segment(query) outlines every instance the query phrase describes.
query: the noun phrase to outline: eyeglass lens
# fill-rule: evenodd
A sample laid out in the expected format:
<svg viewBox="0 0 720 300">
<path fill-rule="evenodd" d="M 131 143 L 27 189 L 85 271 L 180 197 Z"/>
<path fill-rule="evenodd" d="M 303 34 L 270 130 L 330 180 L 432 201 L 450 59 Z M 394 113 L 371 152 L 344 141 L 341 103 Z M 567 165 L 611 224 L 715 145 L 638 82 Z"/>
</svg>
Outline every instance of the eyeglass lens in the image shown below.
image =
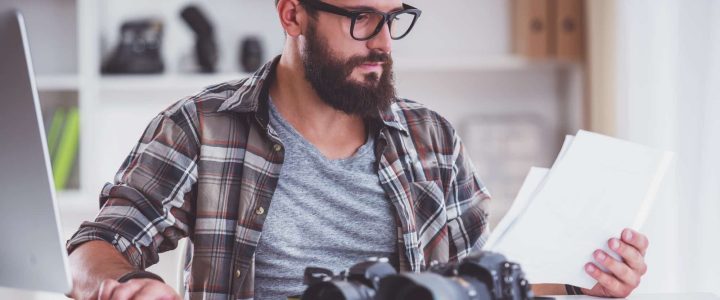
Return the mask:
<svg viewBox="0 0 720 300">
<path fill-rule="evenodd" d="M 379 30 L 380 26 L 385 24 L 380 24 L 383 20 L 383 15 L 375 13 L 362 13 L 356 17 L 353 32 L 353 37 L 360 39 L 366 39 L 376 34 Z M 401 13 L 395 15 L 393 19 L 390 22 L 390 33 L 392 38 L 399 38 L 405 35 L 410 28 L 415 17 L 415 15 L 410 13 Z"/>
</svg>

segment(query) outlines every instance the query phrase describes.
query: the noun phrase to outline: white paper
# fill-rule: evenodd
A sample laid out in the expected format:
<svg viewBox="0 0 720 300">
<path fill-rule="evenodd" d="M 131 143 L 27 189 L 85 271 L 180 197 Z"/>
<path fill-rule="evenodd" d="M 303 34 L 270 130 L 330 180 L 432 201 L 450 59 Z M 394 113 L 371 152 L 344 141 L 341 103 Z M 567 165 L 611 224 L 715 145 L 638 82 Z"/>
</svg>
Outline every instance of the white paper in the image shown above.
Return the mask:
<svg viewBox="0 0 720 300">
<path fill-rule="evenodd" d="M 519 216 L 524 212 L 529 202 L 537 191 L 543 184 L 550 169 L 536 167 L 532 167 L 524 181 L 510 208 L 498 224 L 496 228 L 492 230 L 491 234 L 483 248 L 487 250 L 493 248 L 498 241 Z M 554 166 L 562 158 L 572 143 L 574 136 L 568 134 L 564 141 L 561 149 L 556 160 L 553 164 Z"/>
<path fill-rule="evenodd" d="M 549 170 L 550 169 L 544 168 L 532 167 L 525 179 L 522 186 L 509 210 L 507 211 L 505 215 L 492 231 L 483 248 L 486 249 L 493 249 L 500 238 L 502 238 L 515 220 L 517 220 L 521 213 L 524 212 L 532 196 L 545 178 Z"/>
<path fill-rule="evenodd" d="M 503 253 L 509 260 L 520 263 L 530 281 L 536 283 L 566 283 L 590 289 L 596 281 L 584 272 L 584 264 L 593 260 L 592 252 L 599 248 L 613 254 L 607 247 L 607 239 L 618 236 L 623 228 L 639 229 L 646 217 L 664 174 L 673 158 L 671 153 L 581 130 L 574 139 L 567 140 L 552 168 L 541 178 L 541 170 L 532 170 L 518 195 L 518 205 L 507 220 L 503 219 L 496 230 L 501 229 L 484 250 Z"/>
</svg>

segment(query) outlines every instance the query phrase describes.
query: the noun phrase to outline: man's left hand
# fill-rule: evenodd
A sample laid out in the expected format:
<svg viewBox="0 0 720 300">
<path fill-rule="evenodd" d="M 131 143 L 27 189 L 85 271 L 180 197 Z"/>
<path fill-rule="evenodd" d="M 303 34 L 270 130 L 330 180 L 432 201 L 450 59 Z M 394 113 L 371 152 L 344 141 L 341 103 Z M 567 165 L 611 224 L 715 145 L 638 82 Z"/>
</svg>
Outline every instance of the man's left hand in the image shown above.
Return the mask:
<svg viewBox="0 0 720 300">
<path fill-rule="evenodd" d="M 624 229 L 621 235 L 621 239 L 611 238 L 608 242 L 609 247 L 621 257 L 622 261 L 617 260 L 601 249 L 596 250 L 593 254 L 596 263 L 590 262 L 585 265 L 586 272 L 599 282 L 591 289 L 582 289 L 582 292 L 587 295 L 603 297 L 612 297 L 625 298 L 640 284 L 641 278 L 647 271 L 647 267 L 644 258 L 649 243 L 646 236 L 631 229 Z M 605 272 L 595 265 L 603 265 L 610 272 Z"/>
</svg>

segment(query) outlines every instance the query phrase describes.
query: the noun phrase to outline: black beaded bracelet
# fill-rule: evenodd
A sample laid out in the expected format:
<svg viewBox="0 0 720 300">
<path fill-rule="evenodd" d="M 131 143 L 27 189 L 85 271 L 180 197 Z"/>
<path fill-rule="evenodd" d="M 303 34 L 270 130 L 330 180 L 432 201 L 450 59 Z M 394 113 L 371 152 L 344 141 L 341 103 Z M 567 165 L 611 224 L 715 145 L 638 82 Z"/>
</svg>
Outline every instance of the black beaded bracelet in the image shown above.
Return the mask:
<svg viewBox="0 0 720 300">
<path fill-rule="evenodd" d="M 126 273 L 116 280 L 121 283 L 126 282 L 132 279 L 152 279 L 157 280 L 164 283 L 164 280 L 158 275 L 151 272 L 146 271 L 142 270 L 137 270 Z"/>
<path fill-rule="evenodd" d="M 567 295 L 585 295 L 579 287 L 567 284 L 565 284 L 565 287 Z"/>
</svg>

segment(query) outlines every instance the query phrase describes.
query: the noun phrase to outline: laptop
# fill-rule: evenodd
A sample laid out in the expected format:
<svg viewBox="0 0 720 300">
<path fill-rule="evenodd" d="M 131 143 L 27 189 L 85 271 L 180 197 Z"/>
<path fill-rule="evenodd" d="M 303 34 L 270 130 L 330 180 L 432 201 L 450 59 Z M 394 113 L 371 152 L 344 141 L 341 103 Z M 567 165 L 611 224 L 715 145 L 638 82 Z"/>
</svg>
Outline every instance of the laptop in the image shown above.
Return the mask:
<svg viewBox="0 0 720 300">
<path fill-rule="evenodd" d="M 67 253 L 62 240 L 54 186 L 39 100 L 35 81 L 23 16 L 17 11 L 0 11 L 0 244 L 0 286 L 13 288 L 63 293 L 69 293 L 71 289 L 71 279 L 68 266 Z"/>
</svg>

